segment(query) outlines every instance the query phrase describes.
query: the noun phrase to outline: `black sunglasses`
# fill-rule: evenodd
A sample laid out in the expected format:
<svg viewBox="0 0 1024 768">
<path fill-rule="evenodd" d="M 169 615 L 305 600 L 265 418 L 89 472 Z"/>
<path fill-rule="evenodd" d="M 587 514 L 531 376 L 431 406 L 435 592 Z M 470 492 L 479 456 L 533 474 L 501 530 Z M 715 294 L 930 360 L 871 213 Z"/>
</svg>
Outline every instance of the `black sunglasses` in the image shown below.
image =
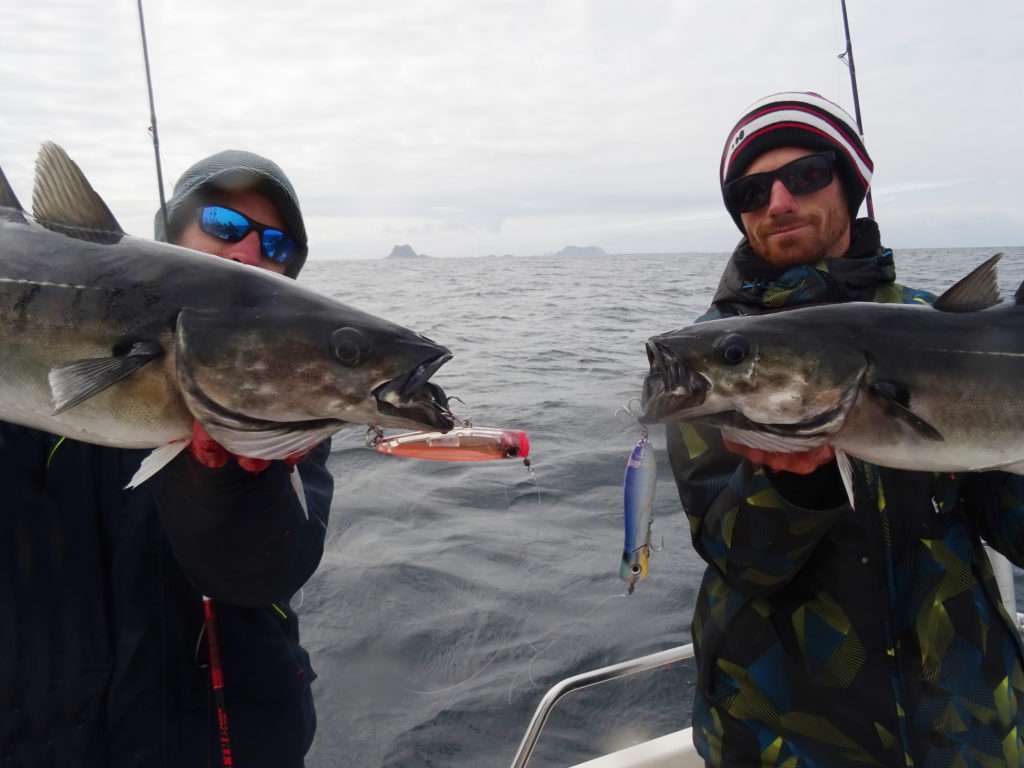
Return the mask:
<svg viewBox="0 0 1024 768">
<path fill-rule="evenodd" d="M 256 231 L 260 238 L 262 254 L 268 259 L 281 264 L 286 264 L 299 248 L 294 239 L 282 230 L 264 225 L 249 218 L 236 210 L 218 205 L 205 205 L 199 208 L 198 219 L 200 229 L 207 234 L 224 241 L 233 243 L 241 241 L 252 231 Z"/>
<path fill-rule="evenodd" d="M 744 176 L 727 183 L 724 187 L 724 195 L 728 209 L 735 213 L 751 212 L 762 208 L 769 202 L 774 181 L 779 180 L 792 195 L 799 196 L 811 194 L 827 187 L 833 181 L 836 156 L 833 151 L 826 151 L 799 158 L 772 171 Z"/>
</svg>

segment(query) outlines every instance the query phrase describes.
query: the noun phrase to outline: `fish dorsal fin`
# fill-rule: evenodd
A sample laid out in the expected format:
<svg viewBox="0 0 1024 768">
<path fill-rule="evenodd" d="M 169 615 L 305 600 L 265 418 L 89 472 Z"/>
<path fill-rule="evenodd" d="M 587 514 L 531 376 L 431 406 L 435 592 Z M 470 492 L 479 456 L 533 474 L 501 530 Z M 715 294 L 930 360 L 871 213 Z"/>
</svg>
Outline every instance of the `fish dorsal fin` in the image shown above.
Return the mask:
<svg viewBox="0 0 1024 768">
<path fill-rule="evenodd" d="M 91 186 L 78 166 L 71 160 L 63 149 L 54 143 L 46 141 L 41 147 L 36 163 L 36 176 L 33 194 L 33 216 L 37 223 L 49 229 L 79 239 L 105 243 L 118 242 L 125 234 L 107 206 Z"/>
<path fill-rule="evenodd" d="M 933 305 L 938 310 L 950 312 L 971 312 L 994 306 L 1000 302 L 996 266 L 1003 253 L 996 253 L 966 276 L 957 282 L 940 296 Z"/>
<path fill-rule="evenodd" d="M 20 212 L 24 210 L 23 209 L 15 194 L 13 189 L 4 174 L 2 169 L 0 169 L 0 207 L 12 208 Z"/>
</svg>

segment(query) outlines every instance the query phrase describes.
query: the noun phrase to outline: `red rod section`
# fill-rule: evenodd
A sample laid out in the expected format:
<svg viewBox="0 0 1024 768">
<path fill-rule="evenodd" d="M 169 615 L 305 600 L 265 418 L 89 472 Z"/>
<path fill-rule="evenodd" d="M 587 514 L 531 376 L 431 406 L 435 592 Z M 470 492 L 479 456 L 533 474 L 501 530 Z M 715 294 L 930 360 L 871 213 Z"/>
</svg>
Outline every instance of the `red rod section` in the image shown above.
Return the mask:
<svg viewBox="0 0 1024 768">
<path fill-rule="evenodd" d="M 203 602 L 210 669 L 211 686 L 214 697 L 219 735 L 219 744 L 223 768 L 233 768 L 228 717 L 224 696 L 224 680 L 221 662 L 219 640 L 214 603 L 210 597 L 203 595 Z"/>
</svg>

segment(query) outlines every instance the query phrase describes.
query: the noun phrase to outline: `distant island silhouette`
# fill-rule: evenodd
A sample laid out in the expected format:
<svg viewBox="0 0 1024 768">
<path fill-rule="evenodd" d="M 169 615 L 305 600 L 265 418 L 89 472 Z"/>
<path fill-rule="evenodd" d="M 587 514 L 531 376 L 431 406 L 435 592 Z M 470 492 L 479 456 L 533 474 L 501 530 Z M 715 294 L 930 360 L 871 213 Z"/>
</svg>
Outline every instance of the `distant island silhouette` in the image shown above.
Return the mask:
<svg viewBox="0 0 1024 768">
<path fill-rule="evenodd" d="M 428 254 L 419 254 L 408 244 L 394 246 L 387 258 L 399 258 L 403 259 L 420 258 L 429 258 Z"/>
<path fill-rule="evenodd" d="M 552 256 L 557 257 L 595 257 L 606 256 L 607 254 L 601 247 L 595 246 L 578 246 L 570 245 L 563 248 Z"/>
</svg>

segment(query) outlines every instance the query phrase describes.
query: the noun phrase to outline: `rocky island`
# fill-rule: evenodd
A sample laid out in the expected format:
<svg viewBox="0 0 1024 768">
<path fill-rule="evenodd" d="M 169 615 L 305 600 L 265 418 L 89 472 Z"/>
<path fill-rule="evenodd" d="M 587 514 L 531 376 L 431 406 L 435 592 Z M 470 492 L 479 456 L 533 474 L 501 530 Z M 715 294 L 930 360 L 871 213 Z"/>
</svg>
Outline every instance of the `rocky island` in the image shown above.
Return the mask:
<svg viewBox="0 0 1024 768">
<path fill-rule="evenodd" d="M 416 258 L 430 258 L 425 254 L 419 254 L 408 244 L 394 246 L 387 258 L 399 258 L 403 259 Z"/>
</svg>

